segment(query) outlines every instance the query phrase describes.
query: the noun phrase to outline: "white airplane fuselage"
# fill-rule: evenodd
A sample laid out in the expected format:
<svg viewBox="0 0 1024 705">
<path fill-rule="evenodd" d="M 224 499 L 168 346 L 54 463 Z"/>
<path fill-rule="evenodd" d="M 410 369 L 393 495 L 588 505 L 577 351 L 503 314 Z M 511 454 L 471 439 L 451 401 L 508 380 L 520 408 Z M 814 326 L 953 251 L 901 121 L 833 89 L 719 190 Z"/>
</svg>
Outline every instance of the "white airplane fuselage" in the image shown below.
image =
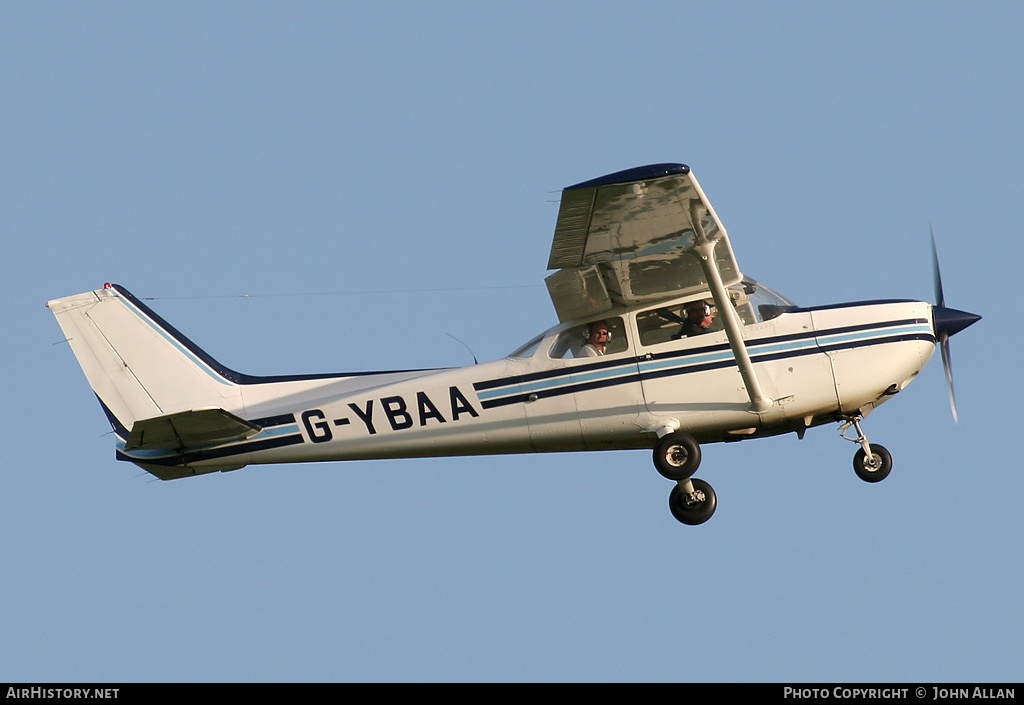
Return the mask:
<svg viewBox="0 0 1024 705">
<path fill-rule="evenodd" d="M 528 353 L 466 368 L 294 378 L 260 378 L 240 384 L 225 380 L 217 398 L 204 401 L 260 426 L 259 434 L 245 440 L 176 452 L 119 449 L 118 457 L 154 469 L 186 475 L 233 469 L 250 464 L 642 448 L 651 448 L 661 429 L 683 430 L 702 444 L 794 432 L 856 414 L 862 416 L 906 386 L 926 364 L 936 347 L 930 304 L 917 301 L 887 301 L 792 309 L 774 318 L 744 326 L 743 335 L 759 381 L 771 404 L 764 411 L 753 411 L 724 331 L 644 345 L 637 330 L 637 311 L 621 311 L 626 349 L 600 357 L 554 358 L 549 353 L 569 324 L 552 327 Z"/>
<path fill-rule="evenodd" d="M 940 348 L 954 421 L 957 417 L 949 358 L 949 338 L 981 317 L 946 307 L 933 236 L 934 305 L 918 301 L 871 301 L 803 308 L 742 273 L 727 232 L 688 166 L 676 163 L 646 164 L 563 188 L 544 282 L 560 323 L 501 360 L 464 368 L 270 377 L 245 375 L 224 367 L 121 286 L 114 285 L 48 302 L 118 438 L 116 456 L 167 480 L 255 464 L 649 448 L 656 471 L 673 483 L 668 497 L 671 516 L 685 525 L 701 525 L 715 513 L 718 497 L 710 484 L 694 475 L 701 463 L 701 444 L 804 432 L 811 427 L 838 421 L 843 439 L 857 443 L 852 469 L 863 482 L 884 481 L 894 466 L 888 449 L 869 440 L 860 422 L 876 407 L 906 387 Z"/>
</svg>

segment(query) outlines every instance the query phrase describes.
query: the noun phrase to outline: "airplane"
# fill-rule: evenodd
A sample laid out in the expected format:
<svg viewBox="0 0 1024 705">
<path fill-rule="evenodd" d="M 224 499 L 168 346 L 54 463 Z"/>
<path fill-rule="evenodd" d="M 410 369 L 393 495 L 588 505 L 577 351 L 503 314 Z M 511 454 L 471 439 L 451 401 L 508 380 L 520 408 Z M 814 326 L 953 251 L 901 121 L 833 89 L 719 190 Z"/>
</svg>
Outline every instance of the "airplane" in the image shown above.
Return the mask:
<svg viewBox="0 0 1024 705">
<path fill-rule="evenodd" d="M 948 338 L 981 318 L 945 306 L 933 233 L 932 238 L 936 301 L 877 300 L 802 307 L 741 272 L 726 231 L 688 165 L 672 163 L 636 167 L 563 188 L 545 282 L 559 323 L 496 361 L 459 368 L 271 376 L 243 375 L 218 362 L 122 286 L 114 285 L 48 302 L 116 435 L 116 459 L 132 462 L 163 481 L 257 464 L 622 449 L 652 449 L 655 469 L 673 484 L 668 500 L 672 516 L 684 525 L 701 525 L 715 513 L 718 497 L 709 483 L 696 477 L 703 444 L 746 440 L 792 433 L 801 439 L 809 428 L 837 422 L 841 437 L 858 445 L 853 465 L 860 479 L 876 483 L 891 473 L 892 456 L 883 446 L 869 442 L 861 424 L 871 411 L 906 388 L 939 347 L 943 359 L 951 408 L 956 419 Z"/>
</svg>

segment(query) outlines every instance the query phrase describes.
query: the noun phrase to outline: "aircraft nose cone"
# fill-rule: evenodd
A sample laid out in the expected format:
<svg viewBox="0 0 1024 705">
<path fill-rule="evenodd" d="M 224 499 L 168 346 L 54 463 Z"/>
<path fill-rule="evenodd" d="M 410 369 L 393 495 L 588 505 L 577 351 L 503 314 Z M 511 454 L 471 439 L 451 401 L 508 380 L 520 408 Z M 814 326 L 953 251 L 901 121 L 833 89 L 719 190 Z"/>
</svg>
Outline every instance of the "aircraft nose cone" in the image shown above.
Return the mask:
<svg viewBox="0 0 1024 705">
<path fill-rule="evenodd" d="M 948 337 L 953 335 L 981 319 L 980 315 L 975 314 L 941 306 L 933 306 L 933 326 L 937 337 Z"/>
</svg>

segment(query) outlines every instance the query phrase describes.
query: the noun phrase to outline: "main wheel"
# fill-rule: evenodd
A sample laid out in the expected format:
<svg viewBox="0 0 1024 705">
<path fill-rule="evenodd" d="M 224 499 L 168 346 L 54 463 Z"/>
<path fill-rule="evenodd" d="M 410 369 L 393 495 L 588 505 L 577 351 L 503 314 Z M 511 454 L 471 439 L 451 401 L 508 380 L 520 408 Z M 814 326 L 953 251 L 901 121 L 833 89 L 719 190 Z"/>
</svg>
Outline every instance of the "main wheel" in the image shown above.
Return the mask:
<svg viewBox="0 0 1024 705">
<path fill-rule="evenodd" d="M 680 522 L 687 525 L 699 525 L 711 518 L 717 508 L 717 498 L 714 489 L 705 481 L 695 478 L 690 480 L 696 497 L 690 498 L 678 484 L 672 489 L 669 499 L 670 510 L 675 518 Z M 703 499 L 699 499 L 702 494 Z"/>
<path fill-rule="evenodd" d="M 701 453 L 700 448 L 696 441 L 689 435 L 681 432 L 674 432 L 664 436 L 658 440 L 653 452 L 654 465 L 660 474 L 668 479 L 675 481 L 681 481 L 690 478 L 697 470 L 701 461 Z"/>
<path fill-rule="evenodd" d="M 889 474 L 892 468 L 892 456 L 886 448 L 877 444 L 870 444 L 872 457 L 869 461 L 863 448 L 859 449 L 854 457 L 853 464 L 856 474 L 864 481 L 874 483 L 885 479 Z"/>
</svg>

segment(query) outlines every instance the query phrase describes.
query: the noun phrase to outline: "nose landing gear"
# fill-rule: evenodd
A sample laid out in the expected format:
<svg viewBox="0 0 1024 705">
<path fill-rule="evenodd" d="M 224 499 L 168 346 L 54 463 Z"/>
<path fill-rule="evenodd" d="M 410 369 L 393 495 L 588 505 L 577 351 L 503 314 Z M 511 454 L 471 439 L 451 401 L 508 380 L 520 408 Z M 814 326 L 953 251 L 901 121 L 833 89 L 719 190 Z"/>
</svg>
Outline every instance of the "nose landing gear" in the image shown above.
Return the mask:
<svg viewBox="0 0 1024 705">
<path fill-rule="evenodd" d="M 861 448 L 856 452 L 853 462 L 854 471 L 863 480 L 871 483 L 880 482 L 888 476 L 892 468 L 892 457 L 888 450 L 882 445 L 869 443 L 860 426 L 861 416 L 853 416 L 840 427 L 840 435 L 846 440 L 860 444 Z M 857 438 L 847 437 L 847 431 L 852 427 L 857 431 Z"/>
</svg>

